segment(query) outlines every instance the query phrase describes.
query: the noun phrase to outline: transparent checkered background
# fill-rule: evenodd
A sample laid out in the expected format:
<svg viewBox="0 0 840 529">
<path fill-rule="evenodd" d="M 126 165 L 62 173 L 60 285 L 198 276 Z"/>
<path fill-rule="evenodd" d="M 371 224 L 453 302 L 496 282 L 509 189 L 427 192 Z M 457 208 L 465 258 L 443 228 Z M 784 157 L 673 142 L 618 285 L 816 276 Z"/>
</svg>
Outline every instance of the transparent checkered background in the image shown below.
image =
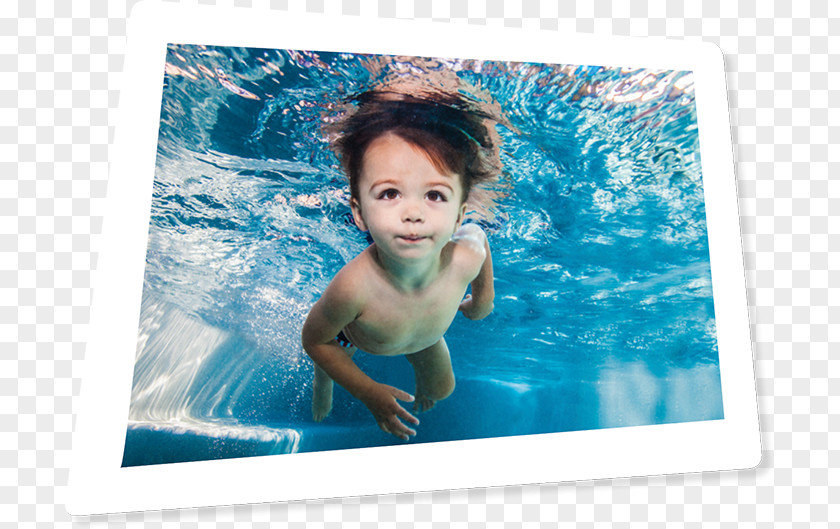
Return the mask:
<svg viewBox="0 0 840 529">
<path fill-rule="evenodd" d="M 432 19 L 460 23 L 586 33 L 683 38 L 717 43 L 725 54 L 753 337 L 764 455 L 760 468 L 750 471 L 375 497 L 268 505 L 227 507 L 70 519 L 56 493 L 67 483 L 74 409 L 88 334 L 91 275 L 95 269 L 125 45 L 126 17 L 133 3 L 5 0 L 0 5 L 0 528 L 61 526 L 240 527 L 286 521 L 292 527 L 373 527 L 442 526 L 476 524 L 509 528 L 556 522 L 577 522 L 589 527 L 677 523 L 748 527 L 782 526 L 823 527 L 840 519 L 840 470 L 839 430 L 840 368 L 838 337 L 840 283 L 838 218 L 828 212 L 840 206 L 840 180 L 829 179 L 840 168 L 839 127 L 840 90 L 829 88 L 840 80 L 840 36 L 840 4 L 827 0 L 792 2 L 715 1 L 691 2 L 604 1 L 508 2 L 452 1 L 448 2 L 221 0 L 217 3 L 245 8 L 340 13 L 364 17 Z"/>
</svg>

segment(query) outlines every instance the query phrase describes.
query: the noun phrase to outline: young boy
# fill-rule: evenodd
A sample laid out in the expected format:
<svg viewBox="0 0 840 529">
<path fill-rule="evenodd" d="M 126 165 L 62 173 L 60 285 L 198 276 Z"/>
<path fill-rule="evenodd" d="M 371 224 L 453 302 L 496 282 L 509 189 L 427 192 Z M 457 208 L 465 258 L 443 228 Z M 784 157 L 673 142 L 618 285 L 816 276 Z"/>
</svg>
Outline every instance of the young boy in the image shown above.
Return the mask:
<svg viewBox="0 0 840 529">
<path fill-rule="evenodd" d="M 397 402 L 414 402 L 414 411 L 426 411 L 453 392 L 455 382 L 449 352 L 443 336 L 459 310 L 472 320 L 486 317 L 493 309 L 494 290 L 491 254 L 485 233 L 477 224 L 462 224 L 472 183 L 492 177 L 498 170 L 498 155 L 482 116 L 461 110 L 455 101 L 429 101 L 395 93 L 370 92 L 359 97 L 359 110 L 339 125 L 342 133 L 334 145 L 350 180 L 352 214 L 357 227 L 369 233 L 374 243 L 339 271 L 309 313 L 302 330 L 303 347 L 315 363 L 313 417 L 318 422 L 328 415 L 332 406 L 333 380 L 341 385 L 368 407 L 381 429 L 406 441 L 417 432 L 406 424 L 417 425 L 420 421 Z M 357 348 L 370 354 L 390 356 L 404 355 L 415 369 L 415 395 L 375 381 L 362 372 L 351 359 Z M 469 285 L 472 293 L 464 297 Z"/>
</svg>

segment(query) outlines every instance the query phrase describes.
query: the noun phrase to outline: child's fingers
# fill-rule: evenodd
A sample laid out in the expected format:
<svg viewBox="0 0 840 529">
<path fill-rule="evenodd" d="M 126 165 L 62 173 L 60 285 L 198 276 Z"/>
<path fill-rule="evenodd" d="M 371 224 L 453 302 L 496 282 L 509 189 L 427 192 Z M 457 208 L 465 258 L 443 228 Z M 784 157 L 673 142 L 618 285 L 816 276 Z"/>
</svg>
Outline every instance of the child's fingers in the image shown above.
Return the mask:
<svg viewBox="0 0 840 529">
<path fill-rule="evenodd" d="M 404 408 L 398 404 L 396 404 L 396 414 L 401 418 L 415 425 L 419 424 L 419 420 L 410 413 Z M 393 388 L 393 396 L 401 401 L 412 402 L 415 400 L 414 396 L 404 391 L 397 388 Z M 399 423 L 402 427 L 402 424 L 399 420 L 395 419 L 395 422 Z M 416 435 L 416 432 L 411 434 L 412 435 Z"/>
<path fill-rule="evenodd" d="M 413 429 L 406 426 L 400 422 L 396 421 L 399 425 L 398 432 L 397 436 L 404 440 L 408 440 L 410 436 L 416 436 L 416 431 Z"/>
<path fill-rule="evenodd" d="M 401 418 L 415 425 L 419 424 L 420 421 L 414 416 L 406 410 L 400 406 L 397 411 L 397 415 Z"/>
<path fill-rule="evenodd" d="M 386 392 L 392 396 L 394 400 L 387 402 L 387 396 L 385 401 L 381 401 L 378 405 L 371 407 L 371 410 L 377 419 L 377 423 L 382 430 L 404 440 L 408 440 L 410 436 L 416 435 L 416 431 L 410 428 L 403 423 L 400 418 L 415 425 L 419 424 L 419 420 L 402 407 L 396 400 L 411 402 L 415 401 L 414 396 L 404 391 L 394 387 L 385 385 L 380 385 Z"/>
<path fill-rule="evenodd" d="M 414 396 L 404 391 L 397 388 L 392 388 L 392 395 L 396 398 L 402 401 L 410 402 L 414 402 Z"/>
<path fill-rule="evenodd" d="M 407 402 L 414 402 L 416 397 L 404 391 L 397 388 L 391 387 L 392 394 L 396 399 Z M 396 406 L 396 414 L 406 420 L 415 424 L 419 424 L 419 420 L 397 403 Z"/>
<path fill-rule="evenodd" d="M 389 420 L 378 423 L 382 430 L 403 440 L 408 441 L 410 436 L 416 436 L 416 431 L 406 426 L 395 417 L 393 417 Z"/>
</svg>

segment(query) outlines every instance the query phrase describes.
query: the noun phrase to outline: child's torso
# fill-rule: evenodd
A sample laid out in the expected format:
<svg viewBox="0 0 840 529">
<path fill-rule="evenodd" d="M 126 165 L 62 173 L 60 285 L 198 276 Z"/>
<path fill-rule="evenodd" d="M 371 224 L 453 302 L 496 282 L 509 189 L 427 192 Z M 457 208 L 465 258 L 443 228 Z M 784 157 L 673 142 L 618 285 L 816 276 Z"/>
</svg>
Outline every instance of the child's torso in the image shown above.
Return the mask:
<svg viewBox="0 0 840 529">
<path fill-rule="evenodd" d="M 380 355 L 400 355 L 418 352 L 436 343 L 448 329 L 455 317 L 468 285 L 468 281 L 457 267 L 450 265 L 443 268 L 438 276 L 423 289 L 405 293 L 397 289 L 383 276 L 367 269 L 360 279 L 363 283 L 358 286 L 364 289 L 366 301 L 357 319 L 346 326 L 344 332 L 355 346 L 368 353 Z"/>
</svg>

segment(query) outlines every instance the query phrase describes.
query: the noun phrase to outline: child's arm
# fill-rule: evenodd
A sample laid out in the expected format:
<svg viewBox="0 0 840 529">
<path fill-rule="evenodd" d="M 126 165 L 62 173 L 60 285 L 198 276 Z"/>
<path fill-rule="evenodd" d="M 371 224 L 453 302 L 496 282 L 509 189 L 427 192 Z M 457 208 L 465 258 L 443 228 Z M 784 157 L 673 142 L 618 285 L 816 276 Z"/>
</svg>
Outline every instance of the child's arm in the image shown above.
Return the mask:
<svg viewBox="0 0 840 529">
<path fill-rule="evenodd" d="M 458 242 L 464 244 L 481 262 L 479 271 L 470 284 L 472 293 L 466 297 L 459 307 L 467 318 L 475 320 L 484 318 L 491 313 L 494 307 L 494 298 L 495 294 L 493 280 L 493 271 L 492 258 L 488 241 L 485 233 L 477 224 L 466 224 L 459 229 L 453 237 Z"/>
<path fill-rule="evenodd" d="M 397 399 L 410 402 L 414 400 L 413 396 L 397 388 L 376 382 L 365 374 L 342 348 L 334 343 L 337 334 L 358 315 L 352 290 L 342 286 L 342 280 L 337 276 L 311 310 L 303 326 L 302 339 L 304 349 L 314 362 L 336 382 L 361 401 L 368 407 L 381 429 L 404 440 L 416 434 L 416 431 L 406 426 L 399 418 L 416 425 L 420 421 L 398 404 Z"/>
</svg>

